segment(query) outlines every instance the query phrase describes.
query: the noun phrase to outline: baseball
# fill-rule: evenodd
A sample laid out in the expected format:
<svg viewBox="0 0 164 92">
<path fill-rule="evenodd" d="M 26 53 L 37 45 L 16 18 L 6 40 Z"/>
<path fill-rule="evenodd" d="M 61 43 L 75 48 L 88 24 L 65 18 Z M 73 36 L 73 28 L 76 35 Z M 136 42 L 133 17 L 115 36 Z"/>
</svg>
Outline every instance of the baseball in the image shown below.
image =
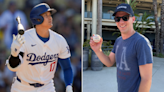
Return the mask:
<svg viewBox="0 0 164 92">
<path fill-rule="evenodd" d="M 100 35 L 96 34 L 93 36 L 93 41 L 97 43 L 99 42 L 101 38 Z"/>
</svg>

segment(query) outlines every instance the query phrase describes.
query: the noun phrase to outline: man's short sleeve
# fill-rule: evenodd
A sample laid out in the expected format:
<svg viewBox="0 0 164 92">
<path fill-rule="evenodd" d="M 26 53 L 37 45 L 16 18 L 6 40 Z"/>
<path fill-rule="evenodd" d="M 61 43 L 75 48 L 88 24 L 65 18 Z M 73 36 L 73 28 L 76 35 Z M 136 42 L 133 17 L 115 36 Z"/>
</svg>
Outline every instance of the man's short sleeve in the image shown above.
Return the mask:
<svg viewBox="0 0 164 92">
<path fill-rule="evenodd" d="M 112 50 L 113 53 L 115 53 L 115 50 L 116 46 L 115 45 L 117 44 L 114 44 L 114 46 Z"/>
<path fill-rule="evenodd" d="M 138 65 L 144 65 L 150 63 L 154 62 L 153 61 L 152 48 L 150 43 L 148 39 L 146 38 L 142 38 L 144 39 L 140 39 L 137 41 L 136 48 L 137 53 Z"/>
<path fill-rule="evenodd" d="M 114 54 L 116 52 L 116 48 L 118 40 L 121 39 L 119 38 L 121 37 L 117 38 L 114 44 L 112 51 Z"/>
<path fill-rule="evenodd" d="M 61 39 L 60 45 L 60 49 L 59 58 L 63 59 L 67 58 L 71 56 L 69 47 L 65 39 L 62 37 L 64 39 Z"/>
</svg>

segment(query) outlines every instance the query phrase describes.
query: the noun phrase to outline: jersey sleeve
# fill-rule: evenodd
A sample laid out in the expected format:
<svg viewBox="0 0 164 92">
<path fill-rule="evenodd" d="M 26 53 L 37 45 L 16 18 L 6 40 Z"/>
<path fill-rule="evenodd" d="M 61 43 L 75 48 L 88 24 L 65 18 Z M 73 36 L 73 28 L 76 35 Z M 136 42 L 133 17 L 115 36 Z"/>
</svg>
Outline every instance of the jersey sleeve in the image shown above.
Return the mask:
<svg viewBox="0 0 164 92">
<path fill-rule="evenodd" d="M 138 65 L 144 65 L 149 63 L 153 63 L 153 60 L 152 49 L 151 45 L 148 39 L 144 38 L 146 39 L 140 39 L 137 41 L 136 48 L 138 63 Z"/>
<path fill-rule="evenodd" d="M 72 85 L 73 79 L 73 71 L 72 70 L 70 58 L 62 59 L 59 58 L 58 60 L 60 65 L 63 70 L 64 74 L 64 78 L 66 86 L 68 85 Z"/>
<path fill-rule="evenodd" d="M 67 58 L 71 56 L 69 47 L 65 39 L 64 40 L 63 36 L 60 42 L 60 49 L 59 58 L 63 59 Z"/>
<path fill-rule="evenodd" d="M 113 47 L 112 52 L 115 53 L 116 43 L 115 43 Z"/>
</svg>

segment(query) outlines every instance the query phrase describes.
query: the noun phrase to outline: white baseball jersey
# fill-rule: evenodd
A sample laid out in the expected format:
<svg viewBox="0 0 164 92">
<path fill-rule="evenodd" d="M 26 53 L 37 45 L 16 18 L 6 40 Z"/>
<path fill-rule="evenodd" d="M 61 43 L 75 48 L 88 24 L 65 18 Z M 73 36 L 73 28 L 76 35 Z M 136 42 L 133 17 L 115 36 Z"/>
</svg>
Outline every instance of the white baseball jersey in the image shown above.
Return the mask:
<svg viewBox="0 0 164 92">
<path fill-rule="evenodd" d="M 64 59 L 70 57 L 70 54 L 69 47 L 65 39 L 60 35 L 53 31 L 49 29 L 49 33 L 50 35 L 49 40 L 45 43 L 40 39 L 39 39 L 35 30 L 35 28 L 34 28 L 27 30 L 24 35 L 26 43 L 21 47 L 20 51 L 23 52 L 24 52 L 23 60 L 21 60 L 21 64 L 18 69 L 16 73 L 19 78 L 24 81 L 28 83 L 37 83 L 46 84 L 50 82 L 54 76 L 55 71 L 56 69 L 58 58 Z"/>
</svg>

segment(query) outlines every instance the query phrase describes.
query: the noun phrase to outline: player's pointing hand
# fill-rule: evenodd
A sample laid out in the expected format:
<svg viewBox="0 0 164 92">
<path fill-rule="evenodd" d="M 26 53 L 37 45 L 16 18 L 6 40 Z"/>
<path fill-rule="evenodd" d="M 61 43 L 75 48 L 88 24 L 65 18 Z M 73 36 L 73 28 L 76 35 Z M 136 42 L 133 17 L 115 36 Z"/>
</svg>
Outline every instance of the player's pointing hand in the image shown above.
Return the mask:
<svg viewBox="0 0 164 92">
<path fill-rule="evenodd" d="M 21 46 L 25 43 L 24 36 L 19 34 L 16 36 L 13 34 L 13 41 L 11 45 L 11 52 L 12 56 L 17 57 L 20 51 Z"/>
</svg>

